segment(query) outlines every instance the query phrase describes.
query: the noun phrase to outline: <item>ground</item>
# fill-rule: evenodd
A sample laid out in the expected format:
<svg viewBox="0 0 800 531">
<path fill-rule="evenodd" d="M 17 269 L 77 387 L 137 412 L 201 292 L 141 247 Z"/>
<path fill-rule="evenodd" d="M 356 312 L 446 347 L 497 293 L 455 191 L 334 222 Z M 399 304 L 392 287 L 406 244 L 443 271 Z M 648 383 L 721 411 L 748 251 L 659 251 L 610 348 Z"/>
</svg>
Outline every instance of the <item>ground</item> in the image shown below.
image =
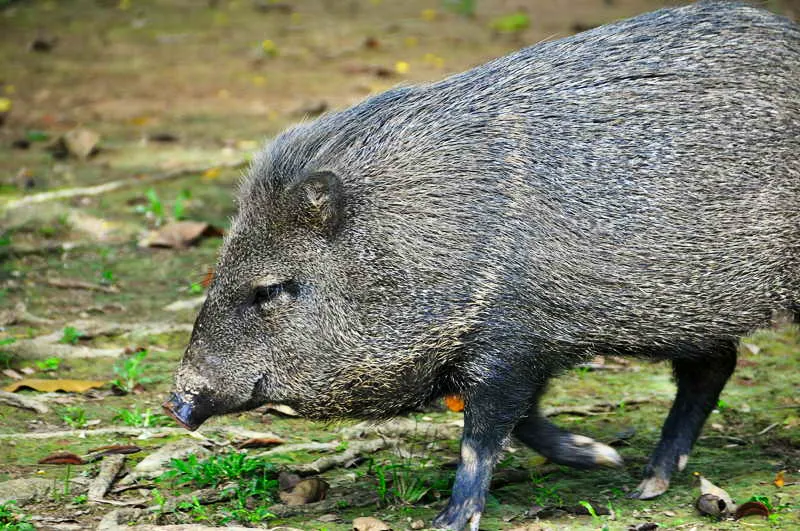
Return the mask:
<svg viewBox="0 0 800 531">
<path fill-rule="evenodd" d="M 99 463 L 70 466 L 75 482 L 66 480 L 66 465 L 40 465 L 37 461 L 59 450 L 84 455 L 90 449 L 109 444 L 137 444 L 143 451 L 127 456 L 127 470 L 156 449 L 187 435 L 157 427 L 175 425 L 165 418 L 145 419 L 141 413 L 158 414 L 197 308 L 169 311 L 167 305 L 202 296 L 204 278 L 213 266 L 220 238 L 212 236 L 182 249 L 138 246 L 149 230 L 166 226 L 175 218 L 199 221 L 224 229 L 234 211 L 233 196 L 245 162 L 263 141 L 292 123 L 327 109 L 341 108 L 394 85 L 438 79 L 526 45 L 660 7 L 665 3 L 648 0 L 448 1 L 189 1 L 79 0 L 71 1 L 0 1 L 0 364 L 30 378 L 100 380 L 105 386 L 85 393 L 43 393 L 27 390 L 17 394 L 41 399 L 50 409 L 43 414 L 0 404 L 0 481 L 19 478 L 51 478 L 55 489 L 18 509 L 42 529 L 93 528 L 114 506 L 84 500 L 80 479 L 95 477 Z M 674 391 L 667 365 L 606 359 L 570 372 L 554 383 L 546 401 L 559 425 L 615 445 L 627 462 L 622 469 L 581 472 L 554 466 L 514 443 L 497 469 L 525 471 L 509 484 L 492 490 L 481 529 L 622 529 L 648 522 L 679 529 L 800 528 L 800 372 L 800 331 L 791 325 L 780 325 L 743 340 L 739 367 L 706 427 L 685 472 L 677 476 L 668 494 L 645 503 L 627 499 L 655 442 Z M 374 516 L 401 530 L 420 519 L 428 522 L 444 504 L 457 453 L 456 433 L 436 438 L 423 430 L 409 431 L 398 449 L 387 448 L 321 474 L 332 486 L 329 497 L 354 496 L 376 504 L 338 503 L 323 512 L 271 518 L 255 509 L 275 493 L 271 483 L 240 505 L 233 499 L 204 507 L 192 504 L 124 517 L 139 523 L 220 522 L 237 509 L 235 520 L 265 527 L 281 525 L 305 529 L 350 529 L 354 516 Z M 275 434 L 288 443 L 338 441 L 334 454 L 358 443 L 339 431 L 347 424 L 321 424 L 261 410 L 213 420 L 200 431 L 216 442 L 214 453 L 234 452 L 228 441 L 246 439 L 241 429 Z M 773 515 L 717 522 L 693 509 L 698 494 L 694 470 L 726 490 L 739 504 L 757 495 L 772 505 Z M 176 480 L 146 481 L 145 489 L 107 495 L 113 500 L 151 506 L 203 486 L 195 480 L 182 485 Z M 99 134 L 96 152 L 83 160 L 57 148 L 57 139 L 77 127 Z M 116 191 L 31 203 L 14 203 L 50 190 L 65 190 L 117 181 L 125 183 Z M 425 425 L 453 426 L 462 416 L 437 404 L 410 417 Z M 280 468 L 310 462 L 324 454 L 299 450 L 259 459 Z M 146 435 L 92 434 L 93 430 L 127 425 Z M 69 357 L 84 346 L 116 353 L 95 358 Z M 107 383 L 124 375 L 133 391 L 126 394 Z M 75 427 L 87 430 L 38 439 L 28 437 Z M 92 327 L 117 322 L 116 330 L 90 334 Z M 613 514 L 585 515 L 584 502 Z M 790 2 L 767 2 L 771 10 L 790 10 Z M 55 331 L 52 343 L 28 340 Z M 15 382 L 12 371 L 0 376 L 3 387 Z M 147 349 L 140 366 L 133 365 L 139 349 Z M 544 508 L 537 517 L 524 515 L 532 507 Z"/>
</svg>

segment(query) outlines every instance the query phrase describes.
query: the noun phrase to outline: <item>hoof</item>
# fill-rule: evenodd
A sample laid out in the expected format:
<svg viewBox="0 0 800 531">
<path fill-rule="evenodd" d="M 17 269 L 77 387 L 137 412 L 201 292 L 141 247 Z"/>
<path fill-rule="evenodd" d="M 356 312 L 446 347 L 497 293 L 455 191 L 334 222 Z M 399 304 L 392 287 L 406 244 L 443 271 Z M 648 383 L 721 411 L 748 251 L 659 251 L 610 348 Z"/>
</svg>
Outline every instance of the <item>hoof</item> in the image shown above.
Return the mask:
<svg viewBox="0 0 800 531">
<path fill-rule="evenodd" d="M 572 444 L 576 447 L 580 449 L 581 453 L 589 453 L 594 466 L 600 466 L 612 468 L 622 467 L 624 462 L 621 456 L 611 447 L 598 442 L 591 438 L 579 435 L 572 435 Z"/>
<path fill-rule="evenodd" d="M 654 476 L 645 479 L 640 483 L 635 491 L 631 493 L 628 497 L 632 499 L 646 500 L 655 498 L 666 492 L 669 486 L 669 479 Z"/>
<path fill-rule="evenodd" d="M 432 528 L 453 531 L 462 531 L 469 522 L 469 531 L 478 531 L 480 519 L 482 513 L 477 511 L 470 515 L 466 515 L 448 507 L 433 520 L 432 524 Z"/>
</svg>

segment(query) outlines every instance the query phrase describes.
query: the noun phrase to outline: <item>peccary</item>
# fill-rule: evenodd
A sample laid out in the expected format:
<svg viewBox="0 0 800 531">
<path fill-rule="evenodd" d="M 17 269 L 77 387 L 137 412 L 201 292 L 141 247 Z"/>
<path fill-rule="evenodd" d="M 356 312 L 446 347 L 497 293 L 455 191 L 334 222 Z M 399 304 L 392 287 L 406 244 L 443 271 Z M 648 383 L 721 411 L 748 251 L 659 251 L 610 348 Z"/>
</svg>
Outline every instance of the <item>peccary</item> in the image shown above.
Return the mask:
<svg viewBox="0 0 800 531">
<path fill-rule="evenodd" d="M 494 462 L 511 434 L 554 462 L 579 467 L 621 464 L 620 456 L 608 446 L 558 428 L 539 414 L 538 401 L 550 377 L 599 353 L 672 360 L 678 393 L 635 497 L 650 498 L 665 492 L 674 469 L 683 469 L 690 450 L 736 363 L 738 337 L 768 323 L 773 309 L 796 308 L 800 296 L 800 28 L 779 16 L 739 4 L 702 3 L 686 7 L 661 10 L 560 40 L 542 43 L 434 84 L 394 88 L 349 109 L 298 126 L 280 135 L 255 159 L 240 192 L 239 211 L 224 242 L 216 273 L 176 376 L 175 391 L 164 407 L 190 430 L 210 416 L 253 408 L 268 401 L 286 404 L 311 418 L 386 418 L 423 405 L 444 394 L 459 393 L 466 403 L 460 463 L 449 504 L 433 523 L 444 529 L 477 528 Z"/>
</svg>

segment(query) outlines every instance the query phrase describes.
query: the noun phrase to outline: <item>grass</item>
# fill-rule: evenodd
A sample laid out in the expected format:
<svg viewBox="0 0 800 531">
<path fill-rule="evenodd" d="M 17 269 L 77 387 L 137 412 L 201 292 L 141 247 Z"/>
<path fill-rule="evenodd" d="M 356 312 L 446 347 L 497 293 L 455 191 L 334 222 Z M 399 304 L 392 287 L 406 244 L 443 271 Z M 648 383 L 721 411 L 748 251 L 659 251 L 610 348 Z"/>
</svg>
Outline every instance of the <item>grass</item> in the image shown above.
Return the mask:
<svg viewBox="0 0 800 531">
<path fill-rule="evenodd" d="M 148 354 L 148 350 L 139 350 L 128 357 L 121 360 L 114 366 L 114 373 L 118 376 L 110 382 L 113 386 L 124 394 L 132 393 L 138 387 L 148 383 L 152 382 L 152 378 L 143 375 L 147 367 L 143 362 Z"/>
<path fill-rule="evenodd" d="M 194 455 L 181 459 L 171 459 L 169 470 L 157 479 L 162 485 L 168 483 L 176 486 L 197 488 L 220 487 L 230 484 L 227 488 L 234 492 L 233 502 L 222 508 L 217 512 L 210 512 L 195 499 L 178 506 L 178 510 L 189 513 L 193 521 L 213 520 L 222 525 L 234 521 L 245 523 L 257 523 L 275 517 L 265 507 L 275 501 L 278 488 L 278 469 L 270 463 L 247 456 L 245 452 L 230 452 L 213 456 L 200 460 Z M 159 491 L 153 499 L 163 507 L 163 497 Z"/>
<path fill-rule="evenodd" d="M 153 413 L 151 409 L 140 410 L 139 405 L 135 405 L 129 409 L 118 409 L 113 419 L 127 426 L 136 427 L 149 428 L 161 426 L 167 426 L 173 424 L 172 420 L 167 415 Z"/>
<path fill-rule="evenodd" d="M 14 502 L 7 502 L 9 503 L 0 504 L 0 531 L 35 531 L 36 527 L 31 523 L 29 517 L 23 513 L 19 511 Z"/>
</svg>

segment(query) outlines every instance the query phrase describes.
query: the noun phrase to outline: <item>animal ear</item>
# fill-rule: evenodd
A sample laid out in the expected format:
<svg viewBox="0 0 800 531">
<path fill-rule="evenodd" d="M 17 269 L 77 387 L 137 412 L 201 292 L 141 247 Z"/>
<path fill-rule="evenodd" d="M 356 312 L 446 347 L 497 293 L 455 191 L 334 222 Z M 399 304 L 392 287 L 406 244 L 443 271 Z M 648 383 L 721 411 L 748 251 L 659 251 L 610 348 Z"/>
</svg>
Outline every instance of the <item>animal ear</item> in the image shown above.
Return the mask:
<svg viewBox="0 0 800 531">
<path fill-rule="evenodd" d="M 344 208 L 344 199 L 341 181 L 337 175 L 330 171 L 319 171 L 302 177 L 291 184 L 288 190 L 298 221 L 309 226 L 323 230 L 329 236 L 333 236 L 343 220 Z"/>
</svg>

